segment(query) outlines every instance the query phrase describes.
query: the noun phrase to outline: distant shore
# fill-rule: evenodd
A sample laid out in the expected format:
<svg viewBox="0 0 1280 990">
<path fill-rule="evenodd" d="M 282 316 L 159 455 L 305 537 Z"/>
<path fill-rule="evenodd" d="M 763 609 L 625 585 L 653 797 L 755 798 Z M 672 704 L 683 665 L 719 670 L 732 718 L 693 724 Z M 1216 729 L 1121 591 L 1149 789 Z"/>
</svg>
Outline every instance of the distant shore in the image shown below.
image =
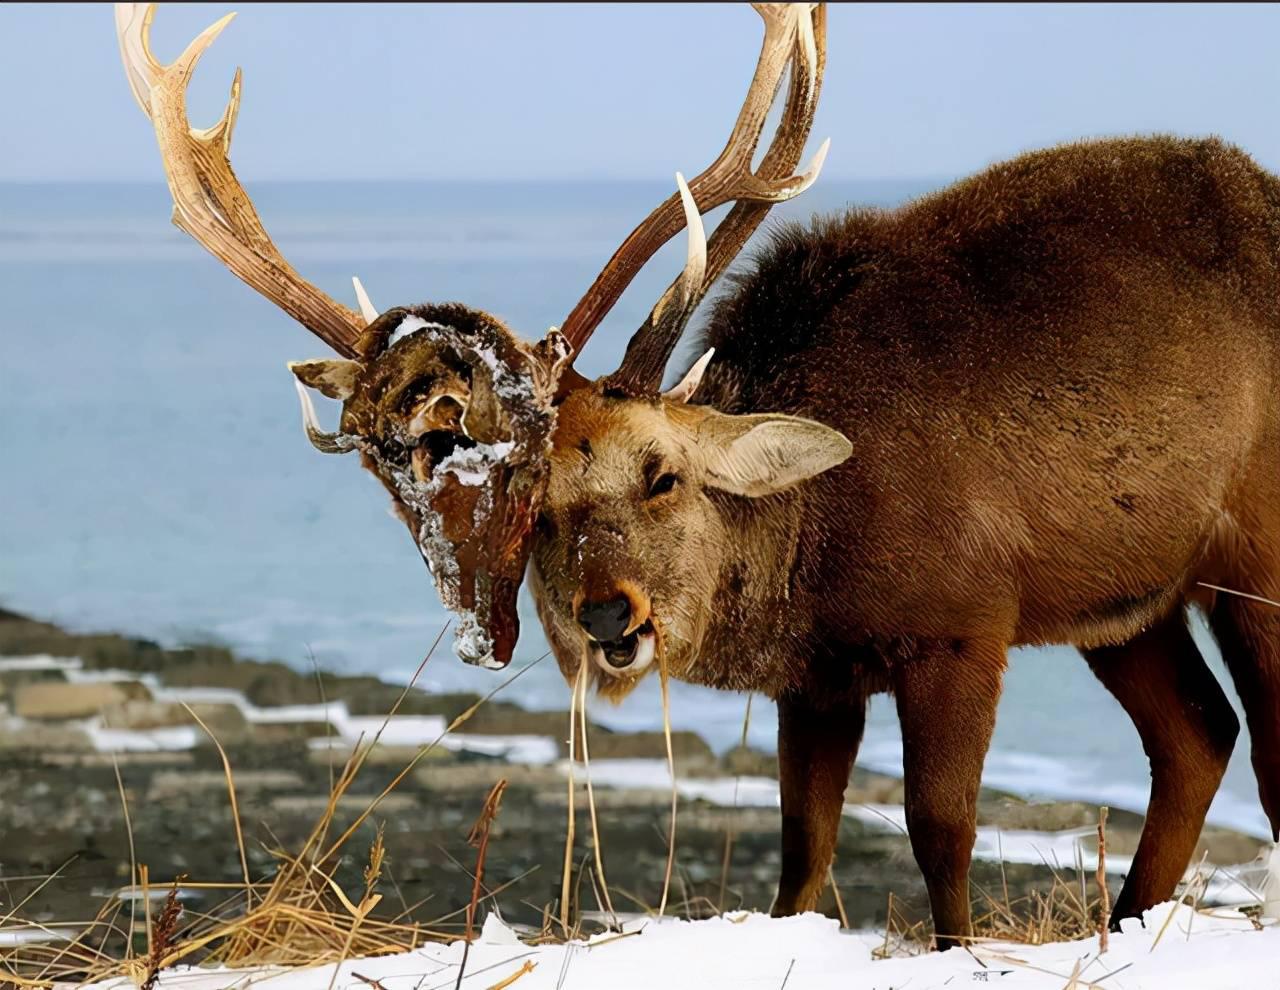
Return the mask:
<svg viewBox="0 0 1280 990">
<path fill-rule="evenodd" d="M 175 650 L 119 634 L 75 634 L 36 619 L 0 610 L 0 825 L 0 869 L 18 900 L 56 870 L 59 876 L 31 899 L 23 916 L 45 922 L 88 918 L 130 882 L 130 836 L 119 791 L 125 791 L 135 855 L 158 884 L 184 873 L 193 883 L 235 882 L 242 876 L 220 756 L 192 713 L 219 739 L 233 768 L 252 874 L 268 875 L 277 849 L 297 849 L 324 807 L 332 775 L 360 736 L 371 737 L 404 690 L 373 677 L 300 672 L 280 663 L 244 660 L 221 646 L 195 645 Z M 347 847 L 363 851 L 383 821 L 395 901 L 426 922 L 465 905 L 471 893 L 469 830 L 491 786 L 501 777 L 510 781 L 490 846 L 485 878 L 507 918 L 536 924 L 543 906 L 559 895 L 566 817 L 567 713 L 528 711 L 498 697 L 488 702 L 416 766 Z M 773 755 L 742 749 L 719 756 L 694 732 L 674 736 L 678 780 L 689 784 L 678 818 L 677 898 L 694 914 L 733 908 L 768 909 L 779 868 L 779 815 L 768 794 L 777 767 Z M 670 792 L 649 780 L 666 749 L 660 732 L 618 733 L 592 727 L 589 749 L 601 772 L 596 798 L 607 879 L 619 909 L 657 904 L 665 861 Z M 851 926 L 883 925 L 889 893 L 906 917 L 925 917 L 923 888 L 905 837 L 891 820 L 902 799 L 900 780 L 857 768 L 845 799 L 857 813 L 845 817 L 833 876 Z M 340 807 L 338 821 L 352 820 L 438 731 L 480 699 L 467 694 L 433 694 L 409 690 L 351 792 Z M 1075 802 L 1032 803 L 984 789 L 979 805 L 979 824 L 990 830 L 1049 834 L 1092 826 L 1098 809 Z M 974 887 L 1016 898 L 1052 883 L 1053 872 L 1046 864 L 974 861 Z M 1200 850 L 1218 865 L 1248 862 L 1260 848 L 1258 840 L 1223 828 L 1208 828 Z M 1142 824 L 1139 814 L 1112 809 L 1107 846 L 1115 857 L 1133 853 Z M 578 828 L 575 859 L 590 860 L 590 829 Z M 835 917 L 840 909 L 829 889 L 821 909 Z M 345 866 L 358 886 L 361 862 Z M 581 907 L 597 907 L 587 889 Z M 211 896 L 192 889 L 196 902 Z"/>
</svg>

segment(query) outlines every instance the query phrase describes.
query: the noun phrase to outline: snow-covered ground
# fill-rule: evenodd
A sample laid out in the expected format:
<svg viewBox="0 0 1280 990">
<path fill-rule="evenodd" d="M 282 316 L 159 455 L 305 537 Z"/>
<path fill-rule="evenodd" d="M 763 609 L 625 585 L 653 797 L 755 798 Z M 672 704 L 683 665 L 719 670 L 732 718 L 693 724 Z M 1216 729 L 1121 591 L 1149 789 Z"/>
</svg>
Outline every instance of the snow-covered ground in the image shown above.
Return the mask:
<svg viewBox="0 0 1280 990">
<path fill-rule="evenodd" d="M 777 920 L 755 914 L 688 922 L 637 919 L 626 924 L 627 936 L 605 935 L 586 943 L 535 947 L 525 946 L 493 916 L 487 920 L 480 939 L 471 946 L 461 984 L 467 990 L 655 990 L 882 990 L 956 988 L 977 984 L 1050 990 L 1256 990 L 1280 986 L 1280 925 L 1267 921 L 1261 930 L 1233 911 L 1208 914 L 1166 903 L 1146 913 L 1145 926 L 1129 921 L 1101 956 L 1097 938 L 1035 947 L 984 943 L 971 949 L 879 960 L 872 958 L 882 939 L 872 934 L 841 932 L 835 922 L 815 914 Z M 174 970 L 163 974 L 158 986 L 175 990 L 221 990 L 252 987 L 278 990 L 450 990 L 457 985 L 464 944 L 431 945 L 411 953 L 344 962 L 335 977 L 333 965 L 291 970 Z M 98 983 L 91 990 L 126 990 L 127 980 Z"/>
</svg>

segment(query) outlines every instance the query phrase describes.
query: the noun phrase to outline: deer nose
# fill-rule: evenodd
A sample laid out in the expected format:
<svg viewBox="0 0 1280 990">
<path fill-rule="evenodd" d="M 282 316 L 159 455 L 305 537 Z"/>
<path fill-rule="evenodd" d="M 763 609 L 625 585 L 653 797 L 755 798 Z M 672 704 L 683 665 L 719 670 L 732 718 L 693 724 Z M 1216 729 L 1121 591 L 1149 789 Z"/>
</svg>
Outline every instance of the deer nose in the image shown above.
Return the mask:
<svg viewBox="0 0 1280 990">
<path fill-rule="evenodd" d="M 597 602 L 583 602 L 578 611 L 578 622 L 588 635 L 600 642 L 609 642 L 619 639 L 630 624 L 631 614 L 631 604 L 629 598 L 624 595 L 610 600 Z"/>
</svg>

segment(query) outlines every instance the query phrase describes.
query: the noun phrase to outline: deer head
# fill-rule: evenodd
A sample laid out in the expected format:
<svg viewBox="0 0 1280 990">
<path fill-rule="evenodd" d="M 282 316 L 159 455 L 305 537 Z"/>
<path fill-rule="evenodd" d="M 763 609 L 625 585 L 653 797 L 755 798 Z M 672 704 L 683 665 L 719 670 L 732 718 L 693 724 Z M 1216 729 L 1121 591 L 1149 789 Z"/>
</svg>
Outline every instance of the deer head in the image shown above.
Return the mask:
<svg viewBox="0 0 1280 990">
<path fill-rule="evenodd" d="M 461 616 L 454 648 L 468 662 L 500 667 L 509 662 L 518 632 L 515 598 L 536 540 L 547 543 L 541 579 L 563 590 L 573 571 L 555 572 L 546 528 L 583 494 L 569 482 L 584 439 L 620 464 L 614 483 L 630 491 L 640 466 L 624 479 L 626 454 L 650 461 L 622 442 L 647 424 L 663 438 L 662 463 L 680 463 L 684 484 L 725 484 L 751 495 L 784 487 L 833 462 L 844 439 L 822 426 L 786 417 L 730 417 L 688 405 L 706 365 L 705 359 L 666 397 L 657 392 L 669 357 L 694 310 L 774 204 L 798 195 L 816 179 L 826 154 L 825 142 L 805 171 L 795 172 L 812 123 L 824 62 L 825 10 L 802 3 L 754 5 L 766 25 L 763 47 L 746 97 L 724 150 L 709 167 L 653 211 L 624 241 L 563 324 L 536 343 L 526 342 L 486 312 L 456 304 L 398 307 L 379 313 L 356 279 L 357 313 L 305 281 L 275 248 L 231 167 L 228 152 L 242 85 L 238 69 L 223 118 L 206 130 L 191 127 L 185 111 L 185 88 L 198 60 L 230 21 L 230 14 L 207 29 L 169 66 L 152 57 L 148 36 L 156 5 L 116 4 L 117 34 L 133 95 L 154 125 L 174 205 L 173 221 L 248 283 L 328 344 L 340 356 L 293 363 L 308 438 L 325 453 L 359 452 L 362 464 L 381 480 L 431 571 L 443 603 Z M 689 232 L 688 263 L 632 338 L 620 369 L 591 383 L 570 364 L 646 261 L 684 226 Z M 618 572 L 609 588 L 622 589 L 629 608 L 619 637 L 605 636 L 607 605 L 620 595 L 578 588 L 566 597 L 577 656 L 600 655 L 599 669 L 639 671 L 640 665 L 619 661 L 632 645 L 634 662 L 650 655 L 653 595 Z M 787 101 L 774 140 L 753 169 L 752 163 L 769 109 L 789 69 Z M 343 403 L 337 432 L 320 429 L 307 388 Z M 700 214 L 730 201 L 735 204 L 708 242 Z M 814 431 L 825 431 L 821 455 L 804 457 L 796 445 L 813 444 Z"/>
</svg>

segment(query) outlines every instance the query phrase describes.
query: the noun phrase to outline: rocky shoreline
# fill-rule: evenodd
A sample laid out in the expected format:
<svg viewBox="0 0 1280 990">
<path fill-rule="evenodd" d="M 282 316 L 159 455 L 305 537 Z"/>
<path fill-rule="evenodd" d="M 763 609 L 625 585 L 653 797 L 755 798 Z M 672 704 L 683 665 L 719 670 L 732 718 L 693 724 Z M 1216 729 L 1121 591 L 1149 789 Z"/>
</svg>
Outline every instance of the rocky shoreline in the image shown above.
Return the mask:
<svg viewBox="0 0 1280 990">
<path fill-rule="evenodd" d="M 220 754 L 191 718 L 193 711 L 218 738 L 233 766 L 250 870 L 256 879 L 269 875 L 280 851 L 298 849 L 325 807 L 334 771 L 351 751 L 352 734 L 380 721 L 404 690 L 374 678 L 298 672 L 283 664 L 244 660 L 223 647 L 200 644 L 176 650 L 115 634 L 83 635 L 0 609 L 0 879 L 5 913 L 30 895 L 19 914 L 38 923 L 88 920 L 130 883 L 130 845 L 157 885 L 182 874 L 200 883 L 236 883 L 242 872 Z M 568 799 L 564 766 L 567 713 L 533 712 L 494 698 L 416 766 L 346 846 L 340 875 L 357 888 L 368 849 L 382 822 L 389 864 L 385 904 L 424 923 L 443 918 L 466 904 L 471 892 L 469 831 L 493 783 L 509 780 L 489 849 L 485 879 L 507 919 L 536 925 L 559 892 Z M 722 907 L 768 909 L 780 865 L 777 809 L 685 798 L 680 805 L 675 899 L 683 912 L 696 916 Z M 606 876 L 618 910 L 638 910 L 659 900 L 666 851 L 670 790 L 636 786 L 595 789 Z M 923 887 L 904 834 L 865 815 L 844 819 L 833 878 L 852 926 L 883 925 L 889 893 L 907 919 L 926 916 Z M 478 701 L 474 696 L 410 691 L 400 706 L 397 726 L 373 752 L 334 820 L 339 827 L 353 820 L 414 756 L 424 739 Z M 979 803 L 980 824 L 1007 830 L 1054 832 L 1093 825 L 1097 808 L 1077 802 L 1028 803 L 1010 795 L 984 790 Z M 773 755 L 741 750 L 719 756 L 695 733 L 675 735 L 677 777 L 724 783 L 777 777 Z M 973 885 L 1012 900 L 1052 885 L 1053 871 L 1042 864 L 977 861 Z M 661 733 L 615 733 L 593 727 L 589 738 L 592 761 L 651 761 L 666 756 Z M 848 804 L 875 808 L 901 805 L 901 781 L 857 769 L 846 795 Z M 1262 846 L 1255 838 L 1209 827 L 1200 844 L 1210 863 L 1249 862 Z M 1107 844 L 1116 856 L 1133 851 L 1140 831 L 1140 815 L 1113 809 Z M 578 828 L 575 860 L 590 862 L 589 828 Z M 204 911 L 220 898 L 193 888 L 186 895 Z M 581 907 L 595 910 L 590 881 L 583 881 Z M 821 909 L 836 917 L 837 902 L 829 889 Z"/>
</svg>

